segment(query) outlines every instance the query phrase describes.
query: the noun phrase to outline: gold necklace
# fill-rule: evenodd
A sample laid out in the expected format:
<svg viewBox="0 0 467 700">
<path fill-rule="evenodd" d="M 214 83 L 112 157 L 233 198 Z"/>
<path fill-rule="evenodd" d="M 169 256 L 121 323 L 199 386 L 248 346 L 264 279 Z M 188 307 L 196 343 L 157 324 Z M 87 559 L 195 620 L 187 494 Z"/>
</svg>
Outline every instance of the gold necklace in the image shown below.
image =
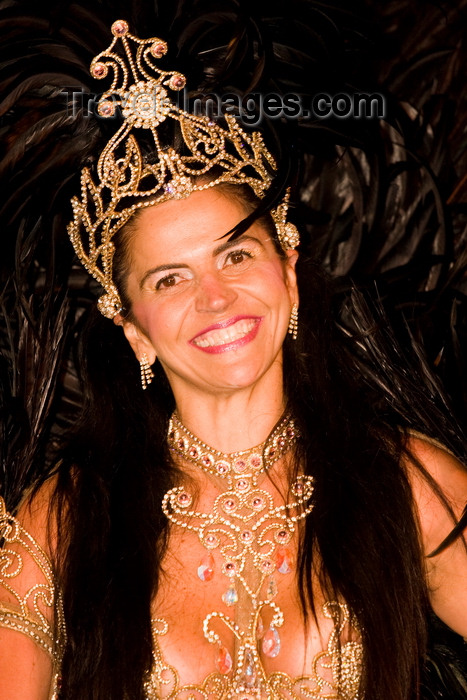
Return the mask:
<svg viewBox="0 0 467 700">
<path fill-rule="evenodd" d="M 285 575 L 293 571 L 293 559 L 289 545 L 296 531 L 297 522 L 305 518 L 313 508 L 311 498 L 313 490 L 312 477 L 302 475 L 297 477 L 289 489 L 293 500 L 282 505 L 274 505 L 272 494 L 258 487 L 258 477 L 295 446 L 299 435 L 291 416 L 284 417 L 264 443 L 248 450 L 226 454 L 215 450 L 192 434 L 174 414 L 170 421 L 168 435 L 169 448 L 176 454 L 199 467 L 205 473 L 219 477 L 227 487 L 215 499 L 208 513 L 200 512 L 192 508 L 194 497 L 186 487 L 175 487 L 165 494 L 162 504 L 163 512 L 172 523 L 197 534 L 202 545 L 207 552 L 201 557 L 197 572 L 200 581 L 208 581 L 213 578 L 215 570 L 214 550 L 219 550 L 223 561 L 222 572 L 228 579 L 228 587 L 221 599 L 228 608 L 240 602 L 242 625 L 222 611 L 212 611 L 203 620 L 203 633 L 208 642 L 217 646 L 216 667 L 221 675 L 231 675 L 232 688 L 238 697 L 259 698 L 268 680 L 261 660 L 260 649 L 265 656 L 275 657 L 279 654 L 281 642 L 278 629 L 284 624 L 284 614 L 274 600 L 277 594 L 276 574 Z M 213 618 L 220 619 L 236 638 L 237 651 L 235 661 L 224 645 L 220 634 L 211 628 Z M 269 610 L 270 622 L 268 630 L 264 631 L 262 614 Z M 256 572 L 248 581 L 245 572 Z"/>
</svg>

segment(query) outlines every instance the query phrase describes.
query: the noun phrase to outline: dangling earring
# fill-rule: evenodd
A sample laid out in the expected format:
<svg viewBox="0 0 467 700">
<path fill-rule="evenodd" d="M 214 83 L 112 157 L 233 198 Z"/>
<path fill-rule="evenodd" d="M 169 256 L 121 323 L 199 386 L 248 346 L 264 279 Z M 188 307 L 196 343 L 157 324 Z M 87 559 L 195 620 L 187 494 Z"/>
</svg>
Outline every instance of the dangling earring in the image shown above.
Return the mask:
<svg viewBox="0 0 467 700">
<path fill-rule="evenodd" d="M 292 335 L 293 340 L 297 340 L 298 322 L 298 306 L 295 302 L 292 307 L 290 317 L 288 329 L 288 333 Z"/>
<path fill-rule="evenodd" d="M 154 379 L 154 374 L 152 370 L 146 353 L 144 353 L 139 361 L 140 363 L 141 375 L 141 379 L 142 389 L 144 390 L 151 384 L 153 377 Z"/>
</svg>

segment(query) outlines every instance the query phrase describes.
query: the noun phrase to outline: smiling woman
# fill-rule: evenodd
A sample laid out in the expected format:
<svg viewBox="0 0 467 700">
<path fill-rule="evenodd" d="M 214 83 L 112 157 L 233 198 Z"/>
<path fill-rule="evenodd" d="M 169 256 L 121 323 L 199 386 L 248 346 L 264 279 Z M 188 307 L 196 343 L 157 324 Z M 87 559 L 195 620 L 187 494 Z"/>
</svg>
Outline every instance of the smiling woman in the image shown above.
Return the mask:
<svg viewBox="0 0 467 700">
<path fill-rule="evenodd" d="M 299 247 L 298 231 L 288 219 L 290 188 L 260 132 L 246 133 L 232 115 L 219 123 L 181 109 L 170 96 L 186 84 L 183 74 L 159 68 L 168 45 L 159 38 L 139 39 L 124 20 L 113 22 L 111 45 L 92 60 L 91 73 L 98 80 L 112 73 L 114 80 L 99 102 L 100 115 L 107 116 L 120 104 L 123 116 L 96 158 L 82 169 L 80 194 L 74 196 L 68 232 L 78 259 L 103 289 L 80 345 L 84 403 L 80 416 L 56 450 L 52 467 L 24 497 L 14 518 L 0 501 L 0 700 L 403 700 L 421 697 L 420 671 L 427 649 L 427 618 L 432 610 L 459 635 L 467 636 L 467 547 L 459 523 L 467 498 L 467 469 L 438 440 L 449 420 L 435 407 L 428 409 L 420 373 L 412 381 L 396 344 L 387 352 L 377 323 L 360 298 L 335 321 L 331 281 Z M 430 438 L 411 429 L 440 428 Z M 413 424 L 407 417 L 406 404 L 414 413 Z M 159 100 L 147 100 L 149 89 Z"/>
<path fill-rule="evenodd" d="M 116 315 L 115 322 L 121 324 L 138 359 L 147 354 L 151 365 L 158 359 L 170 383 L 179 412 L 183 415 L 193 403 L 198 406 L 198 420 L 212 424 L 205 401 L 210 402 L 209 395 L 223 395 L 246 421 L 231 421 L 220 406 L 216 411 L 227 419 L 214 443 L 239 445 L 238 441 L 254 444 L 263 440 L 262 425 L 250 425 L 250 410 L 244 412 L 254 396 L 258 402 L 253 415 L 270 414 L 278 420 L 283 409 L 282 384 L 282 345 L 287 329 L 293 304 L 298 302 L 294 269 L 297 253 L 291 248 L 280 258 L 270 232 L 257 221 L 241 236 L 232 240 L 224 237 L 246 217 L 247 212 L 237 199 L 232 199 L 218 187 L 192 193 L 187 199 L 169 201 L 143 210 L 131 228 L 130 239 L 126 245 L 128 273 L 125 282 L 125 304 L 129 311 L 128 316 Z M 201 425 L 194 427 L 198 435 Z M 200 434 L 207 436 L 204 427 Z"/>
</svg>

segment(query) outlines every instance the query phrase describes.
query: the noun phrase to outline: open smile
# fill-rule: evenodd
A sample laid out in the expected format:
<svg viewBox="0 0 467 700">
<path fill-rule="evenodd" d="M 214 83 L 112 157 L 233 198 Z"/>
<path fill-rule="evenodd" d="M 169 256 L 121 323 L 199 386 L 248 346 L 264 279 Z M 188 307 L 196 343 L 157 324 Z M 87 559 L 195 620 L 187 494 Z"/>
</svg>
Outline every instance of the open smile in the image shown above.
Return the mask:
<svg viewBox="0 0 467 700">
<path fill-rule="evenodd" d="M 236 317 L 223 323 L 215 324 L 193 338 L 189 342 L 196 347 L 205 352 L 214 354 L 224 352 L 235 349 L 251 341 L 257 334 L 262 317 Z"/>
</svg>

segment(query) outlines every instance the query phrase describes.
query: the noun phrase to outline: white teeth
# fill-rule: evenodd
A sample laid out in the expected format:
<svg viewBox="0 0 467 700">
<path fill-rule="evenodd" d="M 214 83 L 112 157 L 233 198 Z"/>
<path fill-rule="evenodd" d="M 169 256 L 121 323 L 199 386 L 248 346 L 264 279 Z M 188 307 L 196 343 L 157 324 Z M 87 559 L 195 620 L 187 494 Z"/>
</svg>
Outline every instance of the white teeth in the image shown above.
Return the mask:
<svg viewBox="0 0 467 700">
<path fill-rule="evenodd" d="M 222 345 L 234 342 L 248 334 L 254 326 L 256 321 L 252 319 L 243 319 L 225 328 L 211 331 L 197 338 L 193 342 L 199 347 L 208 347 Z"/>
</svg>

